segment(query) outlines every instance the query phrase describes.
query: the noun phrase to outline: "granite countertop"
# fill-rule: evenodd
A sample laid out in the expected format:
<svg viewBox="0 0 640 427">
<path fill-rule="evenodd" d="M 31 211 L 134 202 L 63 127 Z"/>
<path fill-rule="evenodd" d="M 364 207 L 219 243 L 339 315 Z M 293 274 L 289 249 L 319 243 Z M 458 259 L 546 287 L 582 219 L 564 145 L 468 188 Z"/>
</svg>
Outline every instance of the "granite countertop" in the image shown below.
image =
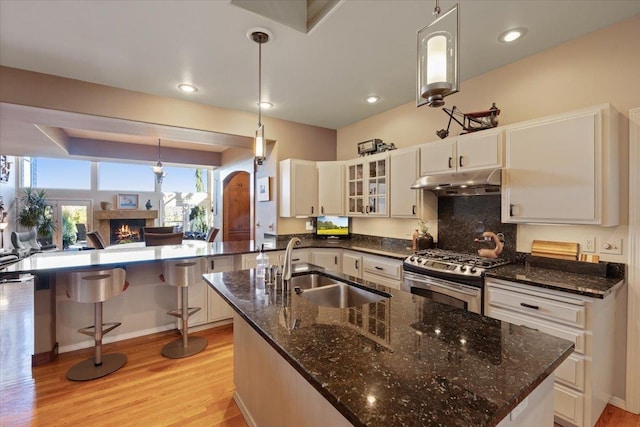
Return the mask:
<svg viewBox="0 0 640 427">
<path fill-rule="evenodd" d="M 606 277 L 590 274 L 582 274 L 546 268 L 535 267 L 524 264 L 510 264 L 487 271 L 486 276 L 525 284 L 560 291 L 602 299 L 610 293 L 616 286 L 624 281 L 624 276 Z"/>
<path fill-rule="evenodd" d="M 354 425 L 380 426 L 399 425 L 494 426 L 545 379 L 573 350 L 573 343 L 543 333 L 433 302 L 415 295 L 334 273 L 320 273 L 332 277 L 339 277 L 355 285 L 369 287 L 392 296 L 380 302 L 345 309 L 316 306 L 294 293 L 280 291 L 256 278 L 253 269 L 235 272 L 206 274 L 204 279 L 286 360 Z M 291 329 L 292 319 L 299 319 L 295 328 Z M 369 404 L 370 396 L 376 401 Z"/>
<path fill-rule="evenodd" d="M 140 263 L 172 259 L 190 258 L 208 256 L 225 256 L 259 252 L 259 246 L 255 241 L 209 242 L 197 240 L 183 240 L 182 245 L 172 245 L 148 247 L 142 242 L 114 245 L 102 250 L 67 251 L 59 252 L 45 252 L 34 254 L 4 268 L 1 273 L 21 273 L 104 266 L 105 267 L 126 264 Z M 380 243 L 344 240 L 340 240 L 336 242 L 324 239 L 305 239 L 298 248 L 326 248 L 347 249 L 399 259 L 404 259 L 413 252 L 410 248 L 386 247 Z M 277 243 L 275 239 L 265 244 L 265 251 L 286 250 L 286 242 Z"/>
</svg>

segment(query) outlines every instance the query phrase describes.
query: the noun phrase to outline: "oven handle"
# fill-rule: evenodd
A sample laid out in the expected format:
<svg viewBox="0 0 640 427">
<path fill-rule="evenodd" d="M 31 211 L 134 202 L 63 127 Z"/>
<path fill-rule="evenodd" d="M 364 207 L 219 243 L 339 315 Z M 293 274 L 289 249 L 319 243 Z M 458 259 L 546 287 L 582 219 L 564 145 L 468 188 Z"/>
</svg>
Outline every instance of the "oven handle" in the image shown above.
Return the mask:
<svg viewBox="0 0 640 427">
<path fill-rule="evenodd" d="M 432 278 L 421 277 L 417 275 L 410 273 L 405 272 L 405 279 L 413 282 L 417 282 L 418 286 L 414 287 L 419 287 L 428 290 L 432 290 L 432 288 L 441 288 L 471 296 L 478 296 L 480 293 L 480 289 L 472 288 L 465 286 Z"/>
</svg>

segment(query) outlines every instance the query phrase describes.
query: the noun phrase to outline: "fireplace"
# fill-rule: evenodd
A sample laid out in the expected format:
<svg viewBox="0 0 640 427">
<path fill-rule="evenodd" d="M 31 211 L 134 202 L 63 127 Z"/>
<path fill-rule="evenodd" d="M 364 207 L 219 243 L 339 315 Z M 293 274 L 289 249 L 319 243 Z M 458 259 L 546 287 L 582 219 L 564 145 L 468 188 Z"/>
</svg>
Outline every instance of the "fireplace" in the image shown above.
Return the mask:
<svg viewBox="0 0 640 427">
<path fill-rule="evenodd" d="M 110 219 L 110 244 L 114 244 L 129 243 L 143 241 L 143 230 L 146 225 L 146 219 Z"/>
<path fill-rule="evenodd" d="M 132 241 L 143 241 L 143 232 L 142 228 L 154 226 L 154 221 L 158 216 L 158 210 L 99 210 L 94 212 L 94 230 L 99 231 L 102 236 L 112 245 Z M 128 230 L 124 229 L 112 234 L 112 224 L 119 223 L 115 230 L 118 230 L 122 224 L 128 226 Z"/>
</svg>

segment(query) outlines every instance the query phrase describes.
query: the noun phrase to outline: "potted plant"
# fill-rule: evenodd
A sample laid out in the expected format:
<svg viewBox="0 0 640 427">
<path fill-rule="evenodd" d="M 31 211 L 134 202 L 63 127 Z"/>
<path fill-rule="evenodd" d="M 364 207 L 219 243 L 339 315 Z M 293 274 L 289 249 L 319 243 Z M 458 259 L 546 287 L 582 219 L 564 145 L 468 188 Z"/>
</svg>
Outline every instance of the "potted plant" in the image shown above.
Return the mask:
<svg viewBox="0 0 640 427">
<path fill-rule="evenodd" d="M 19 210 L 17 220 L 19 224 L 28 229 L 35 229 L 37 234 L 38 238 L 49 238 L 55 229 L 55 225 L 53 219 L 53 212 L 52 208 L 48 203 L 46 197 L 47 195 L 45 190 L 37 190 L 29 187 L 24 190 L 19 200 Z"/>
</svg>

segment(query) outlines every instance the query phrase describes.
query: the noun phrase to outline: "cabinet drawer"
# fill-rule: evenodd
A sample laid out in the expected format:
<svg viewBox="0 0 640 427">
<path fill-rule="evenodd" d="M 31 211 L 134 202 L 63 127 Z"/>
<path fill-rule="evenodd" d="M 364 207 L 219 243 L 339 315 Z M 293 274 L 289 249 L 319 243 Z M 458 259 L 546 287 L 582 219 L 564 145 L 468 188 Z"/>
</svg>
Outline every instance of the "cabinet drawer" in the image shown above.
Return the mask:
<svg viewBox="0 0 640 427">
<path fill-rule="evenodd" d="M 585 328 L 585 308 L 582 301 L 576 300 L 576 304 L 571 304 L 566 302 L 544 297 L 532 295 L 520 292 L 516 292 L 505 289 L 489 286 L 488 288 L 488 303 L 492 305 L 511 309 L 529 315 L 567 324 L 573 326 Z"/>
<path fill-rule="evenodd" d="M 585 354 L 585 332 L 571 328 L 553 324 L 549 322 L 491 306 L 485 315 L 501 320 L 518 325 L 523 325 L 527 327 L 541 331 L 557 337 L 565 339 L 573 342 L 575 346 L 574 352 L 582 354 Z"/>
<path fill-rule="evenodd" d="M 571 390 L 559 384 L 554 384 L 554 415 L 564 420 L 571 422 L 579 427 L 583 427 L 583 415 L 584 397 L 582 393 Z"/>
<path fill-rule="evenodd" d="M 233 258 L 229 257 L 210 257 L 206 260 L 208 261 L 207 270 L 209 272 L 224 272 L 233 270 Z"/>
<path fill-rule="evenodd" d="M 402 262 L 398 261 L 388 260 L 381 258 L 363 257 L 363 267 L 365 272 L 399 281 L 402 280 Z"/>
<path fill-rule="evenodd" d="M 555 371 L 555 380 L 561 383 L 577 389 L 584 392 L 584 380 L 585 372 L 584 368 L 585 364 L 584 358 L 575 354 L 571 354 Z"/>
</svg>

